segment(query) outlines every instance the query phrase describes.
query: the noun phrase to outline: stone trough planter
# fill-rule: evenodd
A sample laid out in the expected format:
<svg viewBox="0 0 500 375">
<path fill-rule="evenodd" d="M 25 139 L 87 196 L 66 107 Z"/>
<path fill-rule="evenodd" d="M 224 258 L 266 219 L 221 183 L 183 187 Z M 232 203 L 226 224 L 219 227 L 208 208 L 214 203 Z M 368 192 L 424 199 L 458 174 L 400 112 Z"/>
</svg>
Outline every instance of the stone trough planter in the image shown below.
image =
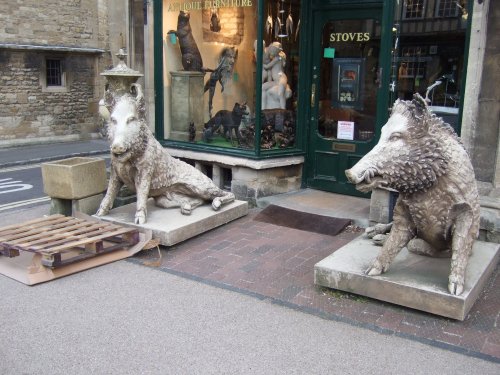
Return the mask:
<svg viewBox="0 0 500 375">
<path fill-rule="evenodd" d="M 84 157 L 75 157 L 71 158 L 42 164 L 42 175 L 45 193 L 52 198 L 67 199 L 74 200 L 92 196 L 106 191 L 107 185 L 105 159 Z"/>
</svg>

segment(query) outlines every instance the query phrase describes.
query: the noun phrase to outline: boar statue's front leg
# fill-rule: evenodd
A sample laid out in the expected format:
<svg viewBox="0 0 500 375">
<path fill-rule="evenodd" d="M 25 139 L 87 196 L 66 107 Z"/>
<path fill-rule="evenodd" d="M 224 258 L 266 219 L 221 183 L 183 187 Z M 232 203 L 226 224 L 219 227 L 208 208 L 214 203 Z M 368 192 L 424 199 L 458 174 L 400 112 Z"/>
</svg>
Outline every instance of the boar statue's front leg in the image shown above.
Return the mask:
<svg viewBox="0 0 500 375">
<path fill-rule="evenodd" d="M 415 235 L 415 227 L 405 206 L 404 206 L 399 199 L 394 210 L 394 222 L 390 233 L 377 257 L 370 267 L 366 270 L 366 274 L 372 276 L 376 276 L 386 272 L 394 259 L 401 250 Z"/>
<path fill-rule="evenodd" d="M 147 212 L 147 201 L 149 197 L 149 191 L 151 183 L 151 173 L 146 173 L 142 172 L 136 179 L 135 184 L 137 195 L 136 211 L 134 223 L 137 224 L 143 224 L 146 222 Z"/>
<path fill-rule="evenodd" d="M 107 190 L 105 197 L 104 197 L 96 214 L 98 216 L 102 216 L 107 214 L 112 207 L 114 201 L 120 189 L 123 184 L 119 178 L 118 178 L 117 174 L 113 168 L 111 168 L 111 172 Z"/>
</svg>

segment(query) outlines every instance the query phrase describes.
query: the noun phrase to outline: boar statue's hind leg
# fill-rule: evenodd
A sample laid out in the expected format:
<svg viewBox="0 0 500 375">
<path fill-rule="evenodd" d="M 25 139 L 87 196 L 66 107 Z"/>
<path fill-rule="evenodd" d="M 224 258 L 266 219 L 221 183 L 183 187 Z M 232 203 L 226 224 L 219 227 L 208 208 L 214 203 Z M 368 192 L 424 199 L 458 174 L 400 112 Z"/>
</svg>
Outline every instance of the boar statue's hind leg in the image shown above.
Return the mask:
<svg viewBox="0 0 500 375">
<path fill-rule="evenodd" d="M 469 256 L 470 256 L 475 238 L 470 232 L 474 221 L 472 209 L 470 205 L 466 203 L 460 203 L 454 205 L 451 211 L 450 216 L 453 221 L 452 230 L 452 250 L 451 269 L 449 279 L 448 289 L 451 294 L 459 295 L 463 292 L 465 281 L 465 273 Z"/>
<path fill-rule="evenodd" d="M 232 202 L 236 199 L 233 193 L 227 192 L 223 192 L 225 193 L 221 196 L 215 197 L 212 202 L 212 207 L 215 211 L 219 210 L 222 205 Z"/>
<path fill-rule="evenodd" d="M 388 236 L 388 234 L 392 228 L 393 222 L 387 224 L 379 223 L 373 226 L 368 227 L 365 229 L 365 233 L 366 237 L 370 238 L 374 244 L 378 246 L 382 246 L 385 242 Z"/>
<path fill-rule="evenodd" d="M 410 240 L 407 246 L 408 251 L 415 254 L 424 256 L 440 258 L 451 258 L 451 252 L 449 249 L 441 251 L 436 249 L 426 241 L 420 238 L 415 238 Z"/>
<path fill-rule="evenodd" d="M 204 200 L 200 198 L 190 197 L 181 194 L 173 193 L 167 193 L 167 194 L 155 197 L 155 205 L 162 208 L 169 208 L 180 207 L 182 214 L 186 215 L 190 215 L 193 210 L 204 203 Z"/>
</svg>

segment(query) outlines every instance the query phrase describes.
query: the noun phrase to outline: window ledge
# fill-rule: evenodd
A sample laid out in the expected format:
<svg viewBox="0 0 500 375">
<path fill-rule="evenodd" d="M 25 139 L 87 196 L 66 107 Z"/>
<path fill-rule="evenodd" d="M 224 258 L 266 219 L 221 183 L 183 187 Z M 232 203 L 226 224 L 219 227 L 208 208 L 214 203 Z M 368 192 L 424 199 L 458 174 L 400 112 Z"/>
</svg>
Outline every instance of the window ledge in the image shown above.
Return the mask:
<svg viewBox="0 0 500 375">
<path fill-rule="evenodd" d="M 254 160 L 241 157 L 207 153 L 166 147 L 169 154 L 177 158 L 181 158 L 195 160 L 203 162 L 215 163 L 235 167 L 245 167 L 256 170 L 259 170 L 275 168 L 286 166 L 304 164 L 304 156 L 292 156 L 272 158 L 270 159 Z"/>
</svg>

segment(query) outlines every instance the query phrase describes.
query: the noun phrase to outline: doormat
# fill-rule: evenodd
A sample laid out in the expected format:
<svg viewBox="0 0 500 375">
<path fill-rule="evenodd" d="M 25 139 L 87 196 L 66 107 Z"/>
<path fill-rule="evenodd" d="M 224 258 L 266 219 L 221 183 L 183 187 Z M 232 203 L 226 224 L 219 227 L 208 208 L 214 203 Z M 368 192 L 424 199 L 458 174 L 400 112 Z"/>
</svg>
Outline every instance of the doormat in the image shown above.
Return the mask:
<svg viewBox="0 0 500 375">
<path fill-rule="evenodd" d="M 275 205 L 269 205 L 258 214 L 254 220 L 305 231 L 313 232 L 328 235 L 334 236 L 338 234 L 351 223 L 351 219 L 338 218 L 310 213 L 295 210 Z"/>
</svg>

